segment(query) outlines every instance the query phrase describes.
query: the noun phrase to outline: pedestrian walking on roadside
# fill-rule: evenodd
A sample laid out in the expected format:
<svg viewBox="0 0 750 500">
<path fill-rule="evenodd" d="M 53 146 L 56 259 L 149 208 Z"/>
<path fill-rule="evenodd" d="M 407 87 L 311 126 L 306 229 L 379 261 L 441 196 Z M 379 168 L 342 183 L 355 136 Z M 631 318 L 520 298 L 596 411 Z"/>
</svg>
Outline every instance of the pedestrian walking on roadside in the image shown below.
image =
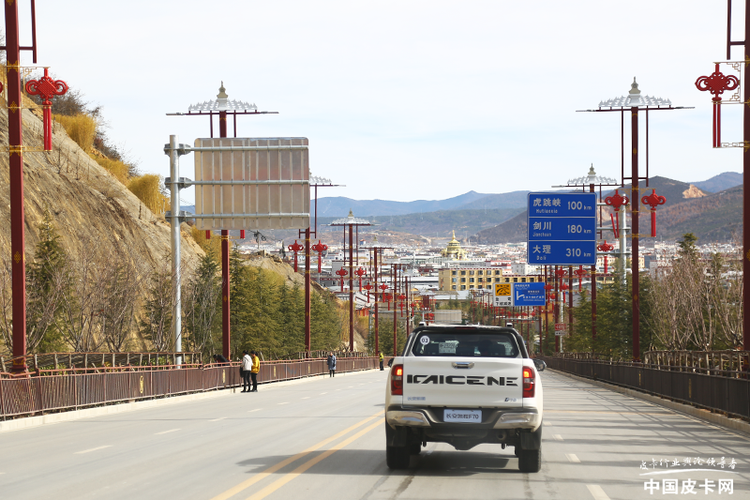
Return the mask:
<svg viewBox="0 0 750 500">
<path fill-rule="evenodd" d="M 329 377 L 333 377 L 335 376 L 336 364 L 336 356 L 331 352 L 330 351 L 327 361 L 329 372 Z"/>
<path fill-rule="evenodd" d="M 246 350 L 242 352 L 244 355 L 242 359 L 242 367 L 241 367 L 243 383 L 243 390 L 240 392 L 251 392 L 250 381 L 253 362 L 251 357 Z"/>
<path fill-rule="evenodd" d="M 379 354 L 379 363 L 380 371 L 383 371 L 384 369 L 384 356 L 382 352 L 382 350 Z"/>
<path fill-rule="evenodd" d="M 256 351 L 251 351 L 251 368 L 250 373 L 252 380 L 252 392 L 257 392 L 257 378 L 260 368 L 260 360 L 257 355 Z"/>
</svg>

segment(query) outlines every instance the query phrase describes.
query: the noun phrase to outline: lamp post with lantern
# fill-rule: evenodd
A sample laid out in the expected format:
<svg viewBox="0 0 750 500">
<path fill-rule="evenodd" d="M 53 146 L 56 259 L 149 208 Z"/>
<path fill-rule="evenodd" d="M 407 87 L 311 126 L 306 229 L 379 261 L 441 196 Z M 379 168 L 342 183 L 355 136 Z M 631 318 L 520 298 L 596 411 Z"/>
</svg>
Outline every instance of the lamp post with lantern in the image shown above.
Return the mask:
<svg viewBox="0 0 750 500">
<path fill-rule="evenodd" d="M 649 141 L 648 137 L 649 117 L 649 111 L 657 111 L 683 109 L 689 109 L 684 107 L 674 107 L 669 100 L 641 94 L 638 84 L 635 77 L 628 95 L 599 102 L 597 109 L 583 110 L 587 112 L 619 112 L 621 116 L 621 187 L 627 179 L 631 181 L 631 194 L 630 199 L 632 236 L 631 255 L 632 295 L 632 360 L 640 362 L 640 322 L 639 279 L 639 219 L 641 197 L 640 192 L 640 181 L 644 179 L 647 187 L 649 178 L 648 151 Z M 631 172 L 629 176 L 625 176 L 625 158 L 624 121 L 626 112 L 630 112 L 631 118 Z M 645 116 L 645 164 L 646 176 L 641 176 L 639 168 L 640 154 L 639 129 L 639 117 L 641 110 Z"/>
</svg>

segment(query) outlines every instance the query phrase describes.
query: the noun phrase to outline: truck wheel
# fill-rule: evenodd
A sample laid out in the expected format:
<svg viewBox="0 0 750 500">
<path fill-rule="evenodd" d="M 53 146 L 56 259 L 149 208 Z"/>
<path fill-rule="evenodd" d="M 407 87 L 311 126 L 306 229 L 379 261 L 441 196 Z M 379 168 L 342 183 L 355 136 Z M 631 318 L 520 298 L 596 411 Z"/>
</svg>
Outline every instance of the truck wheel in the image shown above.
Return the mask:
<svg viewBox="0 0 750 500">
<path fill-rule="evenodd" d="M 520 447 L 516 447 L 516 452 L 519 458 L 519 471 L 526 473 L 535 473 L 540 471 L 541 467 L 541 448 L 534 450 L 528 450 L 520 449 Z"/>
<path fill-rule="evenodd" d="M 410 455 L 419 455 L 421 451 L 422 444 L 420 442 L 416 442 L 409 445 L 409 451 Z"/>
<path fill-rule="evenodd" d="M 395 447 L 386 445 L 386 462 L 389 469 L 404 469 L 409 467 L 410 461 L 409 447 Z"/>
</svg>

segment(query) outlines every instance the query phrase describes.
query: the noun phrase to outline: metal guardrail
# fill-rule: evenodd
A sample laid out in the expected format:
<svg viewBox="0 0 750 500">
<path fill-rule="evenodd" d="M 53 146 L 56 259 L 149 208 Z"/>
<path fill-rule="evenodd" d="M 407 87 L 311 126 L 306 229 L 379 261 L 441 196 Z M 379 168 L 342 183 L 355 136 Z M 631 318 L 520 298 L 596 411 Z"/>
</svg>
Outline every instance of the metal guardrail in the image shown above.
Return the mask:
<svg viewBox="0 0 750 500">
<path fill-rule="evenodd" d="M 48 369 L 89 369 L 93 370 L 112 367 L 167 366 L 181 364 L 202 364 L 203 358 L 200 352 L 134 352 L 112 353 L 88 352 L 68 352 L 62 353 L 29 354 L 22 358 L 7 358 L 0 355 L 0 372 L 9 372 L 15 359 L 23 359 L 26 367 L 32 372 Z"/>
<path fill-rule="evenodd" d="M 3 420 L 55 411 L 71 410 L 114 403 L 127 402 L 191 393 L 203 392 L 240 386 L 242 382 L 239 370 L 240 363 L 224 364 L 136 367 L 112 367 L 103 372 L 90 373 L 73 370 L 40 370 L 40 376 L 17 378 L 0 378 L 0 416 Z M 262 362 L 258 379 L 260 384 L 301 378 L 329 373 L 325 358 L 301 360 Z M 337 358 L 337 372 L 351 372 L 375 369 L 380 364 L 377 357 L 341 358 Z"/>
<path fill-rule="evenodd" d="M 709 370 L 697 368 L 687 369 L 683 366 L 665 366 L 645 365 L 637 363 L 554 357 L 542 357 L 550 368 L 578 375 L 583 377 L 607 382 L 711 410 L 720 412 L 750 421 L 750 373 L 746 371 L 713 369 Z"/>
</svg>

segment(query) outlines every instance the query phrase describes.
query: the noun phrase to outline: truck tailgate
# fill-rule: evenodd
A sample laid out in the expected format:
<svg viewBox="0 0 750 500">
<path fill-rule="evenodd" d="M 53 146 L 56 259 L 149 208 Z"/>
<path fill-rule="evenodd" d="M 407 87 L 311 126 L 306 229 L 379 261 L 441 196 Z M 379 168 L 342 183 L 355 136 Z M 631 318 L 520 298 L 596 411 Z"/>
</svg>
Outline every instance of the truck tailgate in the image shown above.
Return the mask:
<svg viewBox="0 0 750 500">
<path fill-rule="evenodd" d="M 403 399 L 405 405 L 422 406 L 434 406 L 462 408 L 473 407 L 490 407 L 497 408 L 510 407 L 521 408 L 523 401 L 522 376 L 523 358 L 441 357 L 425 356 L 417 357 L 405 357 L 403 362 L 404 374 Z"/>
</svg>

